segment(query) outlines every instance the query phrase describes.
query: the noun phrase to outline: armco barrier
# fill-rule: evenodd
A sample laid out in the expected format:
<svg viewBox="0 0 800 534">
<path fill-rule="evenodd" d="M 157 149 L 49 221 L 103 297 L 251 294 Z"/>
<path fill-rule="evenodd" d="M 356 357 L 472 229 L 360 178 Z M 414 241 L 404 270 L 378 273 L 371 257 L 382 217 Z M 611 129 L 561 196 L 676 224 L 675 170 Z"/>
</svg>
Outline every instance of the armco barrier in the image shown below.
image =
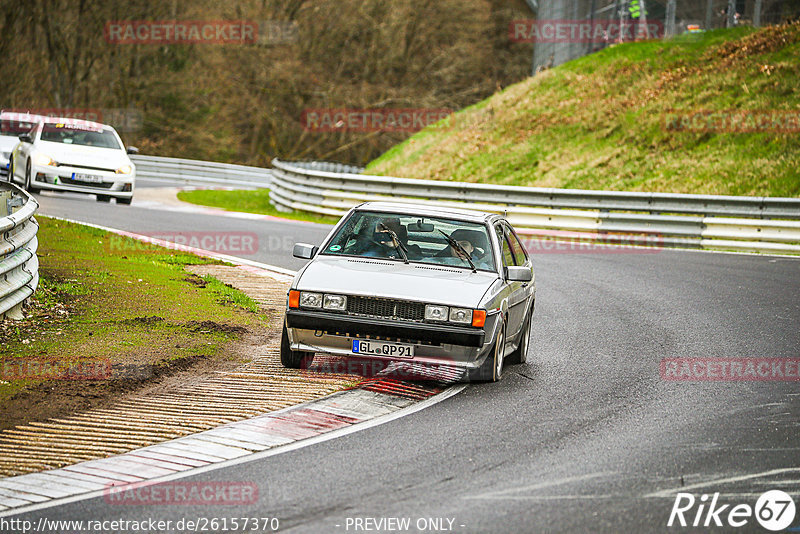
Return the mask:
<svg viewBox="0 0 800 534">
<path fill-rule="evenodd" d="M 22 305 L 35 291 L 39 280 L 37 250 L 38 243 L 37 238 L 38 225 L 33 216 L 39 206 L 33 197 L 16 186 L 8 183 L 0 183 L 0 320 L 5 318 L 22 319 Z"/>
<path fill-rule="evenodd" d="M 619 242 L 619 235 L 627 235 L 625 242 L 688 248 L 716 248 L 734 250 L 800 254 L 800 198 L 749 197 L 633 192 L 616 192 L 509 186 L 363 175 L 361 168 L 321 162 L 290 163 L 274 159 L 269 198 L 277 207 L 337 216 L 361 202 L 372 200 L 386 200 L 419 204 L 469 208 L 506 214 L 509 220 L 524 233 L 549 237 L 568 237 L 579 234 L 582 240 Z"/>
<path fill-rule="evenodd" d="M 153 156 L 135 155 L 130 157 L 136 166 L 136 177 L 143 179 L 153 179 L 191 183 L 240 186 L 259 188 L 268 188 L 271 180 L 271 170 L 266 168 L 193 160 Z"/>
</svg>

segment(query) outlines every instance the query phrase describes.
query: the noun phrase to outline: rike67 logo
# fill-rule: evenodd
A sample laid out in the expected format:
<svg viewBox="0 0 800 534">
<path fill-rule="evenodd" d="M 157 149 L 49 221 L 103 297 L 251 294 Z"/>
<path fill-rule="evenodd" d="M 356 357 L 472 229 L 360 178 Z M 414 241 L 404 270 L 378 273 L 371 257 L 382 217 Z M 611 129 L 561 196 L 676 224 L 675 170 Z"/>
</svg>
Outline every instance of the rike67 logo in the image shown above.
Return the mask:
<svg viewBox="0 0 800 534">
<path fill-rule="evenodd" d="M 705 493 L 698 499 L 691 493 L 677 493 L 670 515 L 667 526 L 696 527 L 732 527 L 736 528 L 751 524 L 753 517 L 765 529 L 772 531 L 779 531 L 789 528 L 792 524 L 795 518 L 796 509 L 794 501 L 790 495 L 780 490 L 771 490 L 760 495 L 753 508 L 748 504 L 719 504 L 720 493 L 715 493 L 710 497 Z"/>
</svg>

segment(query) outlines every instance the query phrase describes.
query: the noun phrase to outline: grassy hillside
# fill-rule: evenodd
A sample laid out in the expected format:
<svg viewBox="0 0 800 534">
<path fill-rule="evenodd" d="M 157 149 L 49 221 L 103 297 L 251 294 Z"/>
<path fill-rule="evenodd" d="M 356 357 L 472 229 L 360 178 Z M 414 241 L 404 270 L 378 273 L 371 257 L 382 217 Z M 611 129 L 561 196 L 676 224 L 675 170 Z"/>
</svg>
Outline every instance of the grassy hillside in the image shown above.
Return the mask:
<svg viewBox="0 0 800 534">
<path fill-rule="evenodd" d="M 800 23 L 760 29 L 741 28 L 681 36 L 672 40 L 622 44 L 571 62 L 514 85 L 456 114 L 450 124 L 441 123 L 424 130 L 388 151 L 368 166 L 368 172 L 395 176 L 550 187 L 743 195 L 800 196 Z M 688 113 L 721 110 L 794 111 L 794 133 L 774 132 L 676 131 L 667 126 Z"/>
</svg>

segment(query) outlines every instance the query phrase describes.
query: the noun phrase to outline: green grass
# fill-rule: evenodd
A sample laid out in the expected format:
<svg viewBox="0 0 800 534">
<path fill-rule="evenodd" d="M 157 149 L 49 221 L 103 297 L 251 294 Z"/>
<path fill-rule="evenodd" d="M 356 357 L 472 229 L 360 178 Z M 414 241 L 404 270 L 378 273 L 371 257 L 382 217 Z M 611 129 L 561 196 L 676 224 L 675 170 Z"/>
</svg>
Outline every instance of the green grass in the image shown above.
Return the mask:
<svg viewBox="0 0 800 534">
<path fill-rule="evenodd" d="M 573 61 L 512 86 L 438 124 L 429 127 L 396 146 L 368 165 L 367 172 L 392 176 L 565 188 L 800 197 L 800 143 L 797 133 L 766 132 L 756 133 L 674 131 L 667 127 L 668 118 L 697 111 L 776 110 L 800 112 L 800 23 L 757 30 L 745 27 L 677 37 L 671 40 L 622 44 Z"/>
<path fill-rule="evenodd" d="M 185 265 L 221 263 L 193 255 L 150 246 L 96 229 L 39 216 L 39 252 L 41 282 L 24 321 L 0 323 L 0 361 L 18 361 L 41 359 L 76 362 L 109 360 L 113 363 L 159 366 L 166 362 L 186 358 L 224 356 L 226 345 L 246 329 L 264 327 L 267 320 L 251 298 L 211 277 L 200 278 L 186 272 Z M 23 387 L 37 384 L 32 380 L 5 380 L 0 385 L 0 400 L 5 401 Z"/>
<path fill-rule="evenodd" d="M 199 205 L 219 208 L 232 211 L 261 214 L 290 219 L 329 224 L 335 224 L 340 218 L 296 211 L 286 212 L 278 210 L 269 202 L 269 189 L 245 190 L 222 190 L 204 189 L 198 190 L 180 191 L 177 196 L 179 200 Z"/>
</svg>

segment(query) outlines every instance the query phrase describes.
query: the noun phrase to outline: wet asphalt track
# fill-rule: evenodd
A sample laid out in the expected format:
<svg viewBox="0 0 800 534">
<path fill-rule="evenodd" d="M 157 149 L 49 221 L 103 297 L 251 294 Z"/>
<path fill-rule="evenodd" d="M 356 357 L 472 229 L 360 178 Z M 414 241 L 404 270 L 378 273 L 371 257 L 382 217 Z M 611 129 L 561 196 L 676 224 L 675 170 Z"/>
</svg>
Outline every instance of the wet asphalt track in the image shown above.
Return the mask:
<svg viewBox="0 0 800 534">
<path fill-rule="evenodd" d="M 662 380 L 658 363 L 665 357 L 800 357 L 800 259 L 677 251 L 643 253 L 536 254 L 537 303 L 528 364 L 511 367 L 500 384 L 473 385 L 451 399 L 397 421 L 273 457 L 199 475 L 185 480 L 257 481 L 261 490 L 258 503 L 243 507 L 131 506 L 107 505 L 101 497 L 17 516 L 26 519 L 149 519 L 278 517 L 282 532 L 356 532 L 354 518 L 408 518 L 413 533 L 420 518 L 450 518 L 454 532 L 669 532 L 692 530 L 665 527 L 679 487 L 697 496 L 721 492 L 720 504 L 755 503 L 758 494 L 772 488 L 792 493 L 800 509 L 800 382 L 679 382 Z M 99 204 L 92 197 L 40 195 L 41 214 L 67 217 L 141 233 L 181 231 L 256 232 L 261 248 L 247 258 L 293 269 L 302 265 L 282 243 L 298 241 L 320 242 L 330 227 L 303 223 L 246 220 Z M 751 517 L 746 527 L 710 529 L 715 531 L 764 532 Z"/>
</svg>

